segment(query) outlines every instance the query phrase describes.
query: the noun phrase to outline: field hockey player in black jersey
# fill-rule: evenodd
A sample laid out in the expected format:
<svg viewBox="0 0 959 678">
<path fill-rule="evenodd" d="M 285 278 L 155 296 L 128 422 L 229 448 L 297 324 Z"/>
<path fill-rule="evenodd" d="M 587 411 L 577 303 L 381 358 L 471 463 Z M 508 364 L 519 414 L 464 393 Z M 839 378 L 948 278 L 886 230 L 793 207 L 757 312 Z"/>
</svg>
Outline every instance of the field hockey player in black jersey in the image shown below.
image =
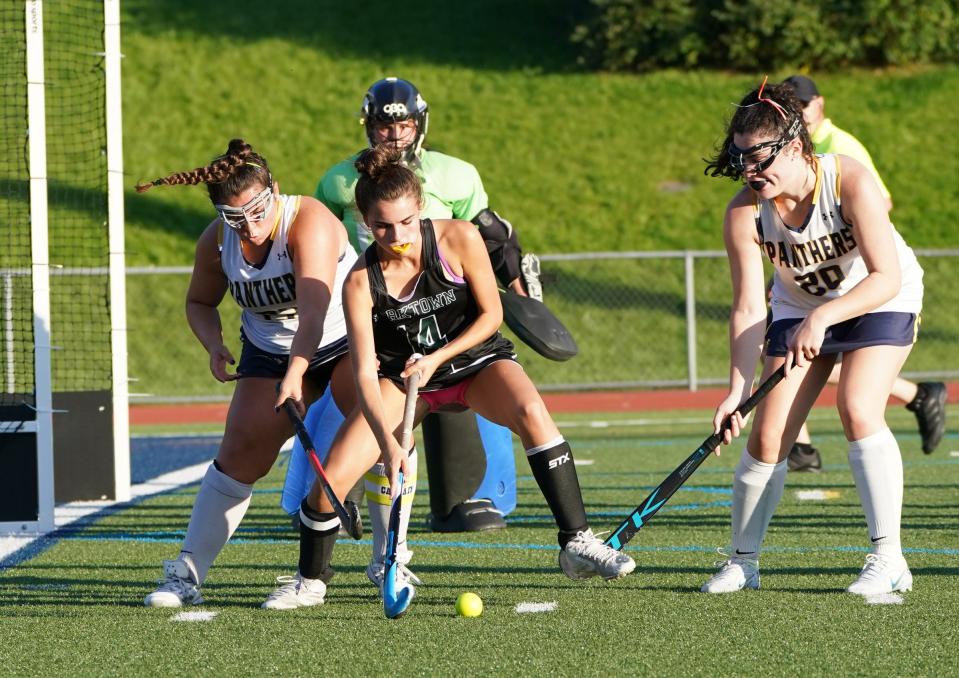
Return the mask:
<svg viewBox="0 0 959 678">
<path fill-rule="evenodd" d="M 344 282 L 344 305 L 359 404 L 339 429 L 326 462 L 326 472 L 339 497 L 345 494 L 372 464 L 382 460 L 395 495 L 399 471 L 407 472 L 408 451 L 397 442 L 405 401 L 404 382 L 418 372 L 420 388 L 416 411 L 417 422 L 430 411 L 473 409 L 485 418 L 505 426 L 521 439 L 532 471 L 559 528 L 560 567 L 572 579 L 623 577 L 636 567 L 632 558 L 606 546 L 589 528 L 570 448 L 551 418 L 537 390 L 516 360 L 512 345 L 497 332 L 503 316 L 495 278 L 483 240 L 469 221 L 420 219 L 423 193 L 416 175 L 401 164 L 397 150 L 382 146 L 364 151 L 355 162 L 360 174 L 355 197 L 374 240 Z M 315 578 L 328 569 L 338 527 L 336 515 L 324 496 L 306 516 L 326 530 L 316 532 L 313 545 L 302 539 L 299 578 Z M 423 356 L 414 362 L 409 359 L 415 352 Z"/>
</svg>

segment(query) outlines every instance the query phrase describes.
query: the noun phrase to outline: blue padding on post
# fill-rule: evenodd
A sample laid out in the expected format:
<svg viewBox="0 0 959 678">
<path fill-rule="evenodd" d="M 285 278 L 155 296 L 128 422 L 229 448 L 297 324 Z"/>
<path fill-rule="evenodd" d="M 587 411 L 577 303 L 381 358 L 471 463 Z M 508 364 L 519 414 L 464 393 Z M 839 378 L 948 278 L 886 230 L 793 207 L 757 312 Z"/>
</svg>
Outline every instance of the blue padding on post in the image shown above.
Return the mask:
<svg viewBox="0 0 959 678">
<path fill-rule="evenodd" d="M 472 498 L 477 499 L 484 498 L 489 499 L 504 516 L 510 514 L 517 506 L 516 473 L 511 432 L 507 428 L 491 422 L 475 414 L 482 443 L 486 452 L 487 462 L 485 475 L 479 487 Z"/>
</svg>

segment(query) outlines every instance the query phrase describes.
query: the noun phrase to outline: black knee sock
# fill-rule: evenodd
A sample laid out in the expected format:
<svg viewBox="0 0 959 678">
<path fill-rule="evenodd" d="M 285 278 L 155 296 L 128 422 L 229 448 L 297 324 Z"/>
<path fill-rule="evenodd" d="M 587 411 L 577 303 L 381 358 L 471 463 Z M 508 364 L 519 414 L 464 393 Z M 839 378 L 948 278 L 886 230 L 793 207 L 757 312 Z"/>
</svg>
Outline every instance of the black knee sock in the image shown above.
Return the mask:
<svg viewBox="0 0 959 678">
<path fill-rule="evenodd" d="M 323 513 L 314 510 L 308 506 L 305 498 L 300 507 L 300 553 L 298 569 L 301 576 L 310 579 L 320 579 L 328 584 L 335 573 L 331 565 L 332 554 L 340 524 L 335 512 Z"/>
<path fill-rule="evenodd" d="M 577 475 L 569 444 L 561 438 L 549 447 L 541 446 L 527 451 L 527 458 L 535 479 L 549 506 L 559 529 L 559 543 L 562 547 L 579 532 L 587 529 L 587 519 Z"/>
</svg>

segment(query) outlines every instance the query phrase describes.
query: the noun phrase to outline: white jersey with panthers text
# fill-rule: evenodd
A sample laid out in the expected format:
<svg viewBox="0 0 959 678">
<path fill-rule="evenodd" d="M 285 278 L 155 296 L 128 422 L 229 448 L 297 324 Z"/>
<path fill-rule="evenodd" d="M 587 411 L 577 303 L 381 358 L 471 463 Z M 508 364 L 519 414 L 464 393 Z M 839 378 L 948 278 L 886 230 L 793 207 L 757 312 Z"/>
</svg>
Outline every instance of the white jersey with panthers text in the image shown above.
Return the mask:
<svg viewBox="0 0 959 678">
<path fill-rule="evenodd" d="M 262 262 L 250 263 L 244 258 L 238 233 L 230 228 L 222 228 L 221 264 L 228 281 L 230 293 L 243 310 L 241 319 L 243 331 L 247 339 L 261 350 L 276 354 L 288 354 L 298 325 L 295 277 L 288 245 L 289 234 L 299 210 L 300 196 L 279 195 L 280 216 L 272 234 L 270 247 Z M 346 328 L 342 305 L 342 284 L 357 257 L 350 244 L 345 243 L 339 258 L 332 295 L 324 323 L 322 336 L 318 349 L 345 338 Z"/>
<path fill-rule="evenodd" d="M 841 213 L 839 165 L 835 154 L 818 155 L 816 182 L 812 204 L 805 223 L 800 229 L 784 224 L 772 200 L 758 200 L 756 207 L 757 228 L 762 242 L 762 248 L 775 268 L 774 280 L 770 300 L 774 320 L 805 317 L 815 308 L 847 293 L 868 275 L 867 268 L 859 250 L 855 228 L 844 220 Z M 891 224 L 901 270 L 901 288 L 896 297 L 870 312 L 902 312 L 920 314 L 923 295 L 923 272 L 913 252 Z"/>
</svg>

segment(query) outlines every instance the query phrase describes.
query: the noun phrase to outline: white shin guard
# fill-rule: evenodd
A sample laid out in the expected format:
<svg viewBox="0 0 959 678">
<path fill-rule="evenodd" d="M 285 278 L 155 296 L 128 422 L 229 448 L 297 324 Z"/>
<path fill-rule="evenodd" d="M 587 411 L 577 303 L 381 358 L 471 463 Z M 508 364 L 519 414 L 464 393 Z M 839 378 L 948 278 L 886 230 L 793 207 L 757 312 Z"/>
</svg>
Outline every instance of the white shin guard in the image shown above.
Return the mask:
<svg viewBox="0 0 959 678">
<path fill-rule="evenodd" d="M 376 463 L 364 476 L 366 495 L 373 541 L 372 554 L 372 562 L 380 564 L 384 563 L 391 501 L 389 483 L 382 463 Z M 407 544 L 407 533 L 416 489 L 418 466 L 418 455 L 414 446 L 408 457 L 408 472 L 405 476 L 399 530 L 397 538 L 397 562 L 404 565 L 409 563 L 413 555 Z"/>
<path fill-rule="evenodd" d="M 765 463 L 754 459 L 745 448 L 734 474 L 732 518 L 732 539 L 733 557 L 758 559 L 761 546 L 771 518 L 783 494 L 787 469 L 787 464 L 785 460 L 777 464 Z"/>
<path fill-rule="evenodd" d="M 887 427 L 871 436 L 849 443 L 848 458 L 869 530 L 873 553 L 894 558 L 902 558 L 900 535 L 901 515 L 903 496 L 903 469 L 900 450 L 896 439 Z"/>
<path fill-rule="evenodd" d="M 196 498 L 181 553 L 188 553 L 196 568 L 199 585 L 203 583 L 213 562 L 241 522 L 248 508 L 254 486 L 234 480 L 219 470 L 211 463 L 203 479 Z"/>
</svg>

